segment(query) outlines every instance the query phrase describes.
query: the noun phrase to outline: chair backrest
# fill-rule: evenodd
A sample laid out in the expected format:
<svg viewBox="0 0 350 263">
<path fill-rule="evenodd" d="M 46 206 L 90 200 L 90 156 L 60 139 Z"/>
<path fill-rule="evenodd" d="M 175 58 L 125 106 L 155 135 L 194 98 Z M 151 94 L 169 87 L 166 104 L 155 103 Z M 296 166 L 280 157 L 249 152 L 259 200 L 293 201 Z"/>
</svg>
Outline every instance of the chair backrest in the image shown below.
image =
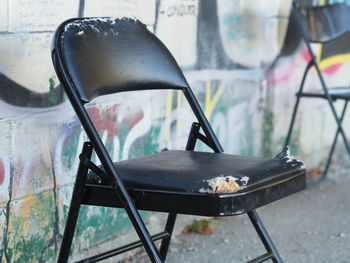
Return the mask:
<svg viewBox="0 0 350 263">
<path fill-rule="evenodd" d="M 344 3 L 339 3 L 341 4 L 336 4 L 320 6 L 316 6 L 298 7 L 299 12 L 301 16 L 301 20 L 305 31 L 308 37 L 308 41 L 318 43 L 322 43 L 334 40 L 344 34 L 350 30 L 350 7 Z"/>
<path fill-rule="evenodd" d="M 126 18 L 121 19 L 97 18 L 75 18 L 62 23 L 56 31 L 53 43 L 53 56 L 54 64 L 60 63 L 60 66 L 55 65 L 56 70 L 61 67 L 69 74 L 70 85 L 63 85 L 67 88 L 72 88 L 78 95 L 83 102 L 88 102 L 98 96 L 123 91 L 157 89 L 188 89 L 188 84 L 173 57 L 160 40 L 147 30 L 146 26 L 137 20 Z"/>
</svg>

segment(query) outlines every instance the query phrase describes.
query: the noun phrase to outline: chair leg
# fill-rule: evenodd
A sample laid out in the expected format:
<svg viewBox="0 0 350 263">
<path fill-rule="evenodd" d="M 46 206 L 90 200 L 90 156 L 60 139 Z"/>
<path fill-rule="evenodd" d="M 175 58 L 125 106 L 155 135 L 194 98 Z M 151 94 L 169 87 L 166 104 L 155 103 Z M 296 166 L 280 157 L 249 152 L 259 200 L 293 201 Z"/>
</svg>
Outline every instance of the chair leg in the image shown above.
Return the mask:
<svg viewBox="0 0 350 263">
<path fill-rule="evenodd" d="M 331 99 L 329 96 L 328 91 L 327 92 L 328 96 L 327 99 L 331 108 L 332 114 L 333 114 L 337 124 L 339 132 L 341 135 L 344 141 L 345 146 L 348 153 L 350 154 L 350 145 L 343 128 L 341 122 L 341 121 L 336 112 L 335 108 Z"/>
<path fill-rule="evenodd" d="M 349 154 L 350 154 L 350 145 L 343 128 L 341 124 L 341 121 L 336 111 L 331 97 L 328 91 L 327 86 L 324 79 L 319 66 L 316 61 L 314 56 L 312 56 L 312 61 L 313 59 L 316 70 L 318 76 L 321 83 L 322 89 L 323 89 L 328 102 L 331 109 L 333 115 L 337 124 L 339 132 L 343 138 L 345 146 Z M 311 53 L 312 51 L 309 43 L 308 45 L 308 49 L 309 49 Z"/>
<path fill-rule="evenodd" d="M 306 78 L 308 72 L 313 64 L 313 63 L 312 59 L 307 65 L 305 70 L 303 76 L 298 93 L 296 94 L 297 98 L 294 108 L 291 121 L 289 127 L 288 134 L 285 141 L 284 147 L 286 147 L 290 142 L 291 135 L 295 120 L 302 92 Z"/>
<path fill-rule="evenodd" d="M 60 263 L 64 263 L 68 261 L 69 256 L 72 242 L 78 217 L 82 199 L 86 180 L 87 172 L 88 174 L 88 169 L 86 165 L 82 159 L 79 164 L 77 175 L 74 187 L 71 201 L 64 233 L 61 245 L 57 262 Z M 82 153 L 89 159 L 91 158 L 92 150 L 93 148 L 89 142 L 85 142 L 83 148 Z"/>
<path fill-rule="evenodd" d="M 340 130 L 338 126 L 337 130 L 330 152 L 328 158 L 323 175 L 322 176 L 320 179 L 321 180 L 323 180 L 327 175 L 331 161 L 336 145 L 336 144 Z M 340 122 L 341 124 L 344 118 L 348 103 L 348 101 L 345 101 L 345 103 L 342 112 L 340 120 Z M 350 151 L 349 154 L 350 156 Z"/>
<path fill-rule="evenodd" d="M 173 213 L 169 213 L 166 224 L 165 229 L 165 230 L 169 235 L 169 236 L 163 239 L 160 248 L 160 254 L 164 262 L 165 262 L 171 238 L 176 220 L 177 214 Z"/>
<path fill-rule="evenodd" d="M 256 211 L 254 210 L 247 213 L 251 221 L 261 240 L 266 250 L 273 255 L 272 261 L 275 263 L 283 263 L 283 261 L 280 256 L 269 235 Z"/>
</svg>

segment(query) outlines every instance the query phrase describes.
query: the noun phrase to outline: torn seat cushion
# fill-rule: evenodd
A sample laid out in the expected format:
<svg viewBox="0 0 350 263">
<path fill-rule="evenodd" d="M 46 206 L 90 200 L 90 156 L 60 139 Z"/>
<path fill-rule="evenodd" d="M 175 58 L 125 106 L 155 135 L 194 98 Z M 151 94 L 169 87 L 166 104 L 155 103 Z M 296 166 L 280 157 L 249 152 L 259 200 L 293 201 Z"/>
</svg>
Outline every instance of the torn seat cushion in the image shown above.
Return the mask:
<svg viewBox="0 0 350 263">
<path fill-rule="evenodd" d="M 248 191 L 255 188 L 270 184 L 277 181 L 283 181 L 295 176 L 306 173 L 302 162 L 281 157 L 267 158 L 240 156 L 221 153 L 213 153 L 190 151 L 165 151 L 160 153 L 133 159 L 118 162 L 114 163 L 118 173 L 127 188 L 132 189 L 178 192 L 219 193 L 227 193 Z M 93 172 L 89 172 L 87 180 L 87 184 L 110 184 L 110 180 L 104 177 L 99 176 Z"/>
</svg>

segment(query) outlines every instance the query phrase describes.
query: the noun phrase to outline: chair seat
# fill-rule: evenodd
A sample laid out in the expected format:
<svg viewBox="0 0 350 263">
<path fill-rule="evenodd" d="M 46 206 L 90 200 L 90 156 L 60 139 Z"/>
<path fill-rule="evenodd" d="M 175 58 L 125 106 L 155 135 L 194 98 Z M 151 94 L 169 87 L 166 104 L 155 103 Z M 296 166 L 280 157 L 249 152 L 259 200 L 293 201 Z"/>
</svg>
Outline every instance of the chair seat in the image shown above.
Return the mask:
<svg viewBox="0 0 350 263">
<path fill-rule="evenodd" d="M 143 209 L 168 212 L 168 206 L 175 210 L 170 212 L 187 213 L 212 216 L 238 214 L 276 200 L 305 188 L 305 170 L 302 162 L 290 159 L 285 155 L 273 158 L 248 157 L 219 153 L 213 153 L 189 151 L 165 151 L 160 153 L 133 159 L 117 162 L 115 164 L 116 169 L 139 209 Z M 108 179 L 100 176 L 93 172 L 88 172 L 87 185 L 89 190 L 85 199 L 86 203 L 98 205 L 107 203 L 111 206 L 121 206 L 116 203 L 116 197 L 113 191 L 107 194 L 106 192 L 113 190 Z M 148 198 L 154 198 L 153 202 L 144 202 Z M 177 206 L 173 203 L 178 201 L 183 200 Z M 215 208 L 210 211 L 209 206 L 213 206 Z M 248 194 L 252 198 L 246 198 Z M 142 204 L 148 206 L 143 208 Z"/>
<path fill-rule="evenodd" d="M 254 188 L 300 173 L 302 164 L 296 160 L 287 161 L 280 158 L 267 158 L 240 156 L 221 153 L 213 153 L 189 151 L 166 151 L 155 154 L 128 160 L 116 162 L 115 166 L 126 187 L 130 189 L 155 190 L 159 191 L 176 192 L 205 193 L 205 194 L 224 193 L 248 191 Z M 234 181 L 241 186 L 238 191 L 222 190 L 218 187 L 217 189 L 211 189 L 210 184 L 215 185 L 214 180 L 220 181 L 221 178 L 225 181 Z M 109 184 L 108 180 L 95 174 L 93 171 L 88 174 L 88 183 L 97 184 Z"/>
<path fill-rule="evenodd" d="M 346 87 L 339 87 L 335 88 L 332 88 L 328 89 L 329 94 L 332 99 L 335 100 L 337 99 L 350 100 L 350 88 Z M 322 90 L 310 90 L 312 91 L 304 92 L 303 91 L 302 96 L 309 97 L 315 97 L 322 98 L 326 99 L 326 96 Z"/>
</svg>

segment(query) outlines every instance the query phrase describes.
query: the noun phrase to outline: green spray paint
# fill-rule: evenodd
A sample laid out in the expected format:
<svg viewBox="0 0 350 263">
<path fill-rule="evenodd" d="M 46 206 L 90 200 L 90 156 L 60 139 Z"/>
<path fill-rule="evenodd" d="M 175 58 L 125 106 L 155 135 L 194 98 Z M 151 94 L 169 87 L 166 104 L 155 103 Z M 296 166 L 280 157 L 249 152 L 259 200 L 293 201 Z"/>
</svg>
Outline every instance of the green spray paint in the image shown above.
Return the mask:
<svg viewBox="0 0 350 263">
<path fill-rule="evenodd" d="M 12 201 L 11 210 L 14 210 L 16 206 L 21 207 L 26 207 L 26 209 L 17 212 L 11 211 L 8 233 L 8 244 L 7 253 L 10 260 L 17 263 L 38 262 L 47 262 L 53 259 L 56 252 L 53 246 L 48 247 L 47 242 L 51 237 L 55 220 L 54 219 L 54 208 L 53 195 L 52 191 L 46 191 L 20 200 Z"/>
<path fill-rule="evenodd" d="M 58 102 L 58 98 L 56 93 L 55 82 L 53 78 L 50 78 L 49 81 L 49 105 L 56 105 Z"/>
</svg>

